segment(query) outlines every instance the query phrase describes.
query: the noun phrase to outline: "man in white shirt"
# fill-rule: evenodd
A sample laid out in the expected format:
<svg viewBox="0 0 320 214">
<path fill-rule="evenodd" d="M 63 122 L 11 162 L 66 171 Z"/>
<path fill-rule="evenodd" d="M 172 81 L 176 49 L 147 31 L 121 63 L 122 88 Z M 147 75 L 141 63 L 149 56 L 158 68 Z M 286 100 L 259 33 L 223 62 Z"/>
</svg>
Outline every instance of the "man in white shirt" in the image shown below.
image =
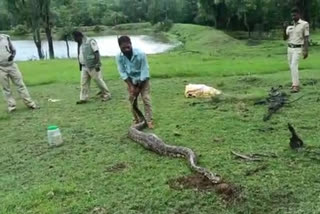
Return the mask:
<svg viewBox="0 0 320 214">
<path fill-rule="evenodd" d="M 286 21 L 284 24 L 284 28 L 283 35 L 284 40 L 288 40 L 288 61 L 291 72 L 292 82 L 292 88 L 290 92 L 295 93 L 299 92 L 299 60 L 302 54 L 305 60 L 308 56 L 309 33 L 309 23 L 301 19 L 299 9 L 295 8 L 291 10 L 291 14 L 293 21 L 293 25 L 289 25 Z"/>
</svg>

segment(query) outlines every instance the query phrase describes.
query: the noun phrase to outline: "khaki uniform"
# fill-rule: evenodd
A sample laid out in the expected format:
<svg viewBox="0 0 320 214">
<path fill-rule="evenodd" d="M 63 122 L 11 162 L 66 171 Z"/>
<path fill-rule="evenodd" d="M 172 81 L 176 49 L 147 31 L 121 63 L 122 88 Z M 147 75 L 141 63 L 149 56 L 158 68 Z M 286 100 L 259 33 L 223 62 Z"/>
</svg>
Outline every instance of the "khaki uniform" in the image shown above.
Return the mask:
<svg viewBox="0 0 320 214">
<path fill-rule="evenodd" d="M 1 83 L 4 96 L 8 104 L 8 108 L 9 112 L 16 109 L 16 104 L 15 100 L 12 95 L 10 87 L 10 79 L 14 85 L 16 85 L 19 94 L 26 106 L 30 108 L 36 108 L 36 104 L 34 102 L 31 98 L 27 89 L 23 81 L 22 75 L 17 65 L 12 61 L 8 61 L 8 59 L 12 54 L 14 50 L 10 40 L 9 36 L 0 34 L 0 83 Z"/>
<path fill-rule="evenodd" d="M 85 101 L 89 99 L 90 83 L 92 78 L 95 81 L 100 90 L 99 94 L 103 100 L 107 100 L 111 98 L 111 94 L 106 84 L 103 79 L 102 70 L 101 70 L 97 72 L 94 68 L 90 68 L 85 64 L 84 55 L 81 45 L 79 48 L 79 62 L 82 66 L 81 75 L 81 83 L 80 100 L 84 100 Z M 90 45 L 93 51 L 94 52 L 99 51 L 99 49 L 96 41 L 94 40 L 90 40 Z M 84 44 L 88 39 L 89 38 L 85 37 L 84 36 L 82 44 Z"/>
<path fill-rule="evenodd" d="M 145 118 L 147 122 L 151 122 L 153 120 L 152 109 L 150 91 L 150 84 L 149 80 L 146 80 L 146 81 L 142 88 L 140 93 L 144 106 L 145 114 Z M 135 122 L 141 122 L 143 118 L 139 118 L 139 117 L 133 109 L 132 108 L 132 112 L 134 117 Z M 129 95 L 129 100 L 131 105 L 131 107 L 135 99 L 135 97 L 130 95 L 130 92 Z"/>
<path fill-rule="evenodd" d="M 286 34 L 288 35 L 288 61 L 291 72 L 292 82 L 292 86 L 299 86 L 299 60 L 301 57 L 303 51 L 304 39 L 307 36 L 309 36 L 309 23 L 300 19 L 298 22 L 291 26 L 288 26 L 286 30 Z"/>
</svg>

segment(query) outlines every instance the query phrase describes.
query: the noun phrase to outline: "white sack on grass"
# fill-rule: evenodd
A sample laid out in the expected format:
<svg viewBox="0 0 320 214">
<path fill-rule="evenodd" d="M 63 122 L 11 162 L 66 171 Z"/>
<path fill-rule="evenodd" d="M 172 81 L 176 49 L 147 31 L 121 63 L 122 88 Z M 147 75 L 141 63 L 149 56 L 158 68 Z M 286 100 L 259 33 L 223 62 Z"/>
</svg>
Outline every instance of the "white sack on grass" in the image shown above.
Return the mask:
<svg viewBox="0 0 320 214">
<path fill-rule="evenodd" d="M 213 97 L 222 93 L 221 91 L 203 84 L 187 84 L 185 88 L 185 97 L 189 98 L 192 97 L 199 97 L 206 98 Z"/>
</svg>

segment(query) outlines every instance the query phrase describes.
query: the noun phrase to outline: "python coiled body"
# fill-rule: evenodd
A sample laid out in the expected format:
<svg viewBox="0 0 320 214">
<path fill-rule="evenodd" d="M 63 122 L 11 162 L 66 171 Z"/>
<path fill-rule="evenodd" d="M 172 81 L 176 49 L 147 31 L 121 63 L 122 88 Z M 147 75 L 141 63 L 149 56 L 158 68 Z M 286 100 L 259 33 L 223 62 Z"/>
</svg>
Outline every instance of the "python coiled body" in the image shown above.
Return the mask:
<svg viewBox="0 0 320 214">
<path fill-rule="evenodd" d="M 137 97 L 133 103 L 133 109 L 143 120 L 142 122 L 133 125 L 129 128 L 128 137 L 141 145 L 145 148 L 154 152 L 160 155 L 169 156 L 180 157 L 184 157 L 188 162 L 191 169 L 192 170 L 208 178 L 211 182 L 216 184 L 221 182 L 221 177 L 211 172 L 205 168 L 201 167 L 197 165 L 197 161 L 196 154 L 190 149 L 185 147 L 169 145 L 167 144 L 161 139 L 153 133 L 146 133 L 142 131 L 146 126 L 146 122 L 142 112 L 138 109 L 137 104 Z"/>
</svg>

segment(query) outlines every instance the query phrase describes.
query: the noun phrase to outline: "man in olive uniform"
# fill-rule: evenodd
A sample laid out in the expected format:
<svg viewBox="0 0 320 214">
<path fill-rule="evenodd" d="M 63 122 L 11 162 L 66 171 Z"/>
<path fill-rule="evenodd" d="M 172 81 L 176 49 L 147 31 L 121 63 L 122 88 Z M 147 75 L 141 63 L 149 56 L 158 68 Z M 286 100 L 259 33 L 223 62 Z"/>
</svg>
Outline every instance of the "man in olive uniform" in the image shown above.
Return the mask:
<svg viewBox="0 0 320 214">
<path fill-rule="evenodd" d="M 99 94 L 104 102 L 111 99 L 111 94 L 106 84 L 103 79 L 101 68 L 99 49 L 96 41 L 83 35 L 80 31 L 74 31 L 73 36 L 74 40 L 78 43 L 78 57 L 81 74 L 81 85 L 80 100 L 76 104 L 83 104 L 88 102 L 89 96 L 90 84 L 91 78 L 94 79 L 100 90 Z"/>
<path fill-rule="evenodd" d="M 35 103 L 31 98 L 27 89 L 23 81 L 22 75 L 18 67 L 14 62 L 14 58 L 16 54 L 16 51 L 12 44 L 9 35 L 0 34 L 0 83 L 1 83 L 4 96 L 8 104 L 8 111 L 11 112 L 16 110 L 16 104 L 15 100 L 12 95 L 10 87 L 10 79 L 14 85 L 16 85 L 18 93 L 23 100 L 24 104 L 31 109 L 36 109 L 38 108 Z"/>
<path fill-rule="evenodd" d="M 299 64 L 299 60 L 302 54 L 304 60 L 308 57 L 309 32 L 309 23 L 301 19 L 300 12 L 296 7 L 291 10 L 291 15 L 293 20 L 293 24 L 289 26 L 286 21 L 283 26 L 284 26 L 283 36 L 284 40 L 288 40 L 288 61 L 291 72 L 292 82 L 292 88 L 290 92 L 295 93 L 299 92 L 299 69 L 298 71 Z"/>
</svg>

